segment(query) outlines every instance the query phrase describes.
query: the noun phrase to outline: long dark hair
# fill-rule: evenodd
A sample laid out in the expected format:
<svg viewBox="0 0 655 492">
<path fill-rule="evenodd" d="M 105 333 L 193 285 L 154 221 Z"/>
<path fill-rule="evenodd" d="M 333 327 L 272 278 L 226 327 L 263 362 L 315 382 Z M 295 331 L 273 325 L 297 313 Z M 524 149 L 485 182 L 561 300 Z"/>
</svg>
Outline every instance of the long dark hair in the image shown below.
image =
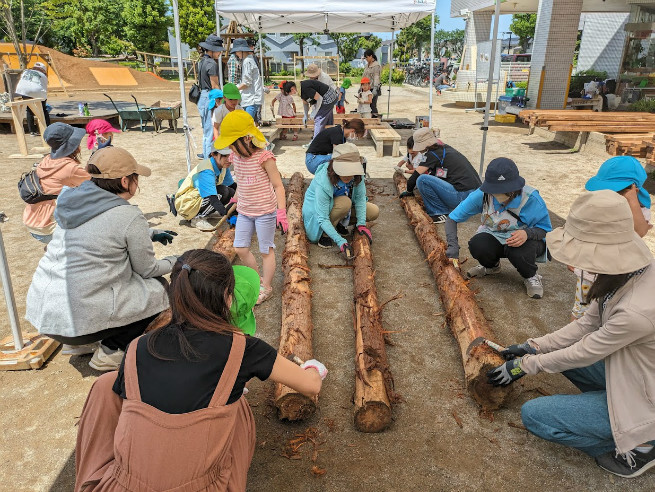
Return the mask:
<svg viewBox="0 0 655 492">
<path fill-rule="evenodd" d="M 612 292 L 613 292 L 624 286 L 630 278 L 631 273 L 629 273 L 610 275 L 612 274 L 598 274 L 595 280 L 588 291 L 586 298 L 586 302 L 589 303 L 594 300 L 602 302 L 604 297 Z"/>
<path fill-rule="evenodd" d="M 343 129 L 354 129 L 357 136 L 361 138 L 365 135 L 366 129 L 364 122 L 358 118 L 353 118 L 351 119 L 345 119 L 343 125 Z"/>
<path fill-rule="evenodd" d="M 377 57 L 375 53 L 372 49 L 368 49 L 364 51 L 364 56 L 372 56 L 375 61 L 377 61 Z"/>
<path fill-rule="evenodd" d="M 334 171 L 333 166 L 333 160 L 331 159 L 328 166 L 327 170 L 327 174 L 331 184 L 334 186 L 336 186 L 340 178 L 340 176 Z M 354 182 L 354 186 L 359 185 L 362 180 L 362 175 L 356 175 L 353 180 Z"/>
<path fill-rule="evenodd" d="M 193 329 L 218 333 L 231 333 L 239 330 L 233 325 L 228 300 L 234 291 L 235 281 L 231 263 L 224 255 L 204 249 L 194 249 L 184 253 L 173 266 L 168 294 L 171 311 L 171 319 L 170 323 L 152 332 L 148 340 L 147 347 L 150 354 L 159 359 L 173 360 L 161 354 L 156 348 L 156 341 L 164 332 L 173 335 L 179 345 L 183 357 L 191 361 L 201 358 L 188 341 L 185 329 Z"/>
</svg>

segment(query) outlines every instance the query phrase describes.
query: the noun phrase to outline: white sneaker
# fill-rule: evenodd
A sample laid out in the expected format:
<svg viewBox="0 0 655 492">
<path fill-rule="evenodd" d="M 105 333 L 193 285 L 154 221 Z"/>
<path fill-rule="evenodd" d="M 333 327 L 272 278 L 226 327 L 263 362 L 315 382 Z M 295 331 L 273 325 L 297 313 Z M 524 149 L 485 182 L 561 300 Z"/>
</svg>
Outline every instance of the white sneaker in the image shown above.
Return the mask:
<svg viewBox="0 0 655 492">
<path fill-rule="evenodd" d="M 94 369 L 100 371 L 110 371 L 119 369 L 121 363 L 125 354 L 123 350 L 112 350 L 100 344 L 94 353 L 94 354 L 89 363 L 89 366 Z"/>
<path fill-rule="evenodd" d="M 203 217 L 196 217 L 191 219 L 190 223 L 191 227 L 193 227 L 205 232 L 209 232 L 214 230 L 214 226 L 210 223 Z"/>
<path fill-rule="evenodd" d="M 74 356 L 81 355 L 90 354 L 94 353 L 99 346 L 101 342 L 93 342 L 95 343 L 80 345 L 75 345 L 63 344 L 61 352 L 61 355 L 67 355 Z"/>
<path fill-rule="evenodd" d="M 531 298 L 540 299 L 543 297 L 543 292 L 542 275 L 536 274 L 530 278 L 524 279 L 524 284 L 526 288 L 527 295 Z"/>
<path fill-rule="evenodd" d="M 488 275 L 500 273 L 501 268 L 499 263 L 498 265 L 492 268 L 487 268 L 482 265 L 478 265 L 468 270 L 466 274 L 467 278 L 482 277 Z"/>
</svg>

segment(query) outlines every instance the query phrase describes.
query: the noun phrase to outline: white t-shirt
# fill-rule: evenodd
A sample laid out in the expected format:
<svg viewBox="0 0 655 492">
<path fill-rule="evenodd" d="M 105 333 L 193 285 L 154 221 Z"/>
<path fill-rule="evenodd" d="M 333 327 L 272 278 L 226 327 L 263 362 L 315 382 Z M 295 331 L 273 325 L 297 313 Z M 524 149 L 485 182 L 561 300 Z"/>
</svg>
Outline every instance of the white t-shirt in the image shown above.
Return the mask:
<svg viewBox="0 0 655 492">
<path fill-rule="evenodd" d="M 19 81 L 14 92 L 18 95 L 33 98 L 40 98 L 47 99 L 47 88 L 48 80 L 47 76 L 38 70 L 26 69 L 22 73 Z"/>
<path fill-rule="evenodd" d="M 369 113 L 371 112 L 371 108 L 370 104 L 365 104 L 360 102 L 358 105 L 358 110 L 357 108 L 358 113 Z M 362 101 L 366 101 L 372 94 L 373 93 L 369 90 L 367 91 L 363 91 L 358 94 L 358 100 Z"/>
<path fill-rule="evenodd" d="M 226 104 L 221 104 L 213 110 L 212 116 L 212 120 L 214 124 L 218 124 L 219 127 L 226 115 L 230 112 L 225 105 Z M 237 105 L 235 109 L 242 109 L 240 105 Z"/>
</svg>

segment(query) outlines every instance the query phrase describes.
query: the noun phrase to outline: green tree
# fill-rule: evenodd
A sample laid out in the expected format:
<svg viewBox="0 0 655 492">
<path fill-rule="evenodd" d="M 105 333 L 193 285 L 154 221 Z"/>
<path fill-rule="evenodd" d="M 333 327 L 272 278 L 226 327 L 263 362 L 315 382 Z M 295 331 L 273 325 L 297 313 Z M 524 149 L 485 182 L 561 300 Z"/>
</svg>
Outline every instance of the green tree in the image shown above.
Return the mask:
<svg viewBox="0 0 655 492">
<path fill-rule="evenodd" d="M 534 38 L 536 23 L 536 14 L 514 14 L 512 17 L 512 21 L 510 25 L 510 30 L 519 37 L 519 43 L 521 46 L 523 52 L 527 51 L 529 42 Z"/>
<path fill-rule="evenodd" d="M 355 58 L 359 49 L 359 39 L 361 35 L 357 33 L 330 33 L 329 36 L 335 43 L 341 62 L 350 62 Z"/>
<path fill-rule="evenodd" d="M 139 50 L 148 52 L 161 53 L 163 50 L 163 44 L 168 41 L 167 30 L 172 23 L 172 19 L 168 14 L 168 9 L 167 0 L 127 0 L 124 2 L 123 15 L 124 31 L 126 39 L 130 42 Z"/>
<path fill-rule="evenodd" d="M 198 43 L 205 40 L 208 35 L 216 31 L 216 15 L 214 9 L 214 2 L 203 0 L 178 0 L 179 10 L 181 38 L 182 42 L 187 43 L 192 49 L 196 47 Z"/>
<path fill-rule="evenodd" d="M 449 31 L 440 29 L 435 31 L 435 46 L 437 49 L 437 56 L 441 47 L 446 49 L 445 56 L 455 56 L 458 58 L 461 56 L 464 44 L 465 33 L 463 29 L 457 29 Z"/>
<path fill-rule="evenodd" d="M 431 16 L 428 16 L 405 28 L 401 29 L 397 41 L 399 52 L 412 53 L 417 50 L 419 62 L 421 60 L 422 50 L 423 46 L 430 43 L 431 37 Z M 439 24 L 438 16 L 435 16 L 435 24 Z"/>
<path fill-rule="evenodd" d="M 298 44 L 299 48 L 300 56 L 304 56 L 304 48 L 306 42 L 316 46 L 320 43 L 312 36 L 315 33 L 303 32 L 301 33 L 293 33 L 293 38 Z M 300 63 L 301 61 L 301 71 L 304 72 L 305 70 L 304 59 L 301 58 Z"/>
<path fill-rule="evenodd" d="M 48 29 L 48 25 L 44 10 L 40 0 L 0 0 L 0 31 L 8 41 L 12 43 L 18 56 L 21 69 L 25 69 L 34 50 L 35 46 L 27 42 L 33 40 L 38 43 L 40 39 Z"/>
<path fill-rule="evenodd" d="M 382 39 L 375 35 L 366 36 L 360 37 L 359 42 L 359 48 L 365 50 L 370 49 L 375 52 L 382 44 Z"/>
</svg>

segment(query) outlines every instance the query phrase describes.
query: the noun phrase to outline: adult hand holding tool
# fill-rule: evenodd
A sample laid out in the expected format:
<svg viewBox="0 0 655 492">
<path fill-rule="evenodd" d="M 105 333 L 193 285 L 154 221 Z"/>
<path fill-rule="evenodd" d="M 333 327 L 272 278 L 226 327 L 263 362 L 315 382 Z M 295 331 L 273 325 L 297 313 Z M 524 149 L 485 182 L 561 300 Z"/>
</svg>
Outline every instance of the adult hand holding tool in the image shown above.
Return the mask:
<svg viewBox="0 0 655 492">
<path fill-rule="evenodd" d="M 340 248 L 341 253 L 343 253 L 347 261 L 350 261 L 354 257 L 354 253 L 352 247 L 349 243 L 344 243 Z"/>
<path fill-rule="evenodd" d="M 533 348 L 527 341 L 521 344 L 515 344 L 508 347 L 499 353 L 507 360 L 511 360 L 529 354 L 535 355 L 537 352 L 535 348 Z"/>
<path fill-rule="evenodd" d="M 523 377 L 526 373 L 522 370 L 520 365 L 521 359 L 517 358 L 506 362 L 503 364 L 487 372 L 488 382 L 494 386 L 506 386 Z"/>
<path fill-rule="evenodd" d="M 357 225 L 357 230 L 360 235 L 365 235 L 370 245 L 372 242 L 372 235 L 370 229 L 363 225 L 359 225 L 358 227 Z"/>
<path fill-rule="evenodd" d="M 152 233 L 151 234 L 151 238 L 152 242 L 159 242 L 164 245 L 167 245 L 173 242 L 174 236 L 178 235 L 176 232 L 168 230 L 151 229 Z"/>
</svg>

